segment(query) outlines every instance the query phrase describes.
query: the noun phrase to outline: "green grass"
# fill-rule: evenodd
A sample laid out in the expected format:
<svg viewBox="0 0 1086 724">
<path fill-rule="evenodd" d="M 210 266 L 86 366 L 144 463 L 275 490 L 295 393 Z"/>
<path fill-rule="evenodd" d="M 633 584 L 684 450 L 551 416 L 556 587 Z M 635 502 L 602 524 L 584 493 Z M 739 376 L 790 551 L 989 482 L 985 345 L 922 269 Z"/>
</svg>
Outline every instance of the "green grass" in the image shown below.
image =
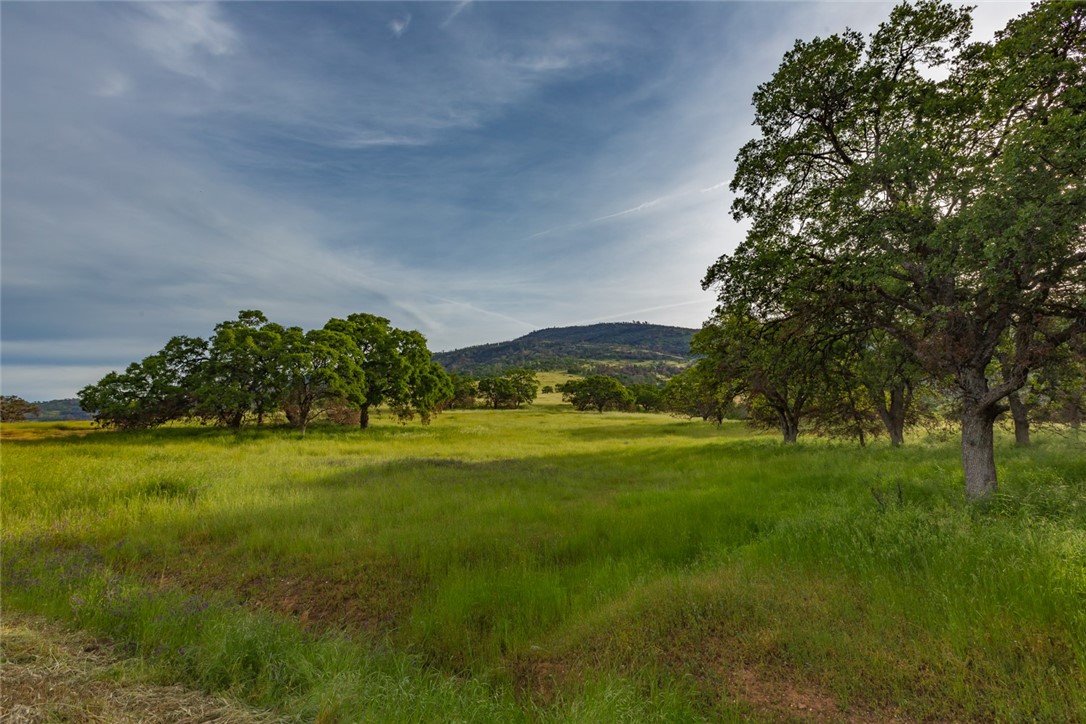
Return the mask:
<svg viewBox="0 0 1086 724">
<path fill-rule="evenodd" d="M 1000 444 L 1001 495 L 983 511 L 966 507 L 954 443 L 917 438 L 902 450 L 809 442 L 788 448 L 732 422 L 721 428 L 654 415 L 577 413 L 553 403 L 525 410 L 448 412 L 427 427 L 380 421 L 368 431 L 315 426 L 304 439 L 286 429 L 227 431 L 196 427 L 19 441 L 21 426 L 4 426 L 3 499 L 4 604 L 48 614 L 131 644 L 167 679 L 234 694 L 304 720 L 620 721 L 817 717 L 1070 720 L 1086 718 L 1086 448 L 1069 438 L 1043 432 L 1030 450 Z"/>
</svg>

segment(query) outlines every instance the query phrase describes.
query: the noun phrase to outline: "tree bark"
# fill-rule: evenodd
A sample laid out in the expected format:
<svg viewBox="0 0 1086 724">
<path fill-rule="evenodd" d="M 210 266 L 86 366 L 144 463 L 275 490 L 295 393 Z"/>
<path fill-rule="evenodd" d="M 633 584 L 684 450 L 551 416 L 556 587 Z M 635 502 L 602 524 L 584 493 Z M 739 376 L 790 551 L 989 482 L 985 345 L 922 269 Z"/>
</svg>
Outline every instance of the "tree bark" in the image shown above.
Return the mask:
<svg viewBox="0 0 1086 724">
<path fill-rule="evenodd" d="M 1082 401 L 1081 397 L 1075 396 L 1070 399 L 1067 404 L 1067 416 L 1071 429 L 1077 437 L 1082 425 Z"/>
<path fill-rule="evenodd" d="M 890 395 L 889 405 L 886 404 L 886 396 L 884 391 L 880 389 L 870 389 L 871 395 L 880 418 L 887 430 L 892 446 L 897 447 L 903 445 L 905 422 L 912 396 L 911 386 L 904 383 L 894 385 L 889 391 Z"/>
<path fill-rule="evenodd" d="M 966 487 L 966 500 L 971 503 L 981 502 L 992 497 L 997 489 L 997 479 L 994 458 L 994 423 L 998 416 L 1008 409 L 1002 402 L 1003 398 L 1018 390 L 1025 381 L 1026 368 L 1022 368 L 1013 376 L 1006 375 L 1003 383 L 991 388 L 983 366 L 959 368 L 956 378 L 963 395 L 962 406 L 962 461 Z"/>
<path fill-rule="evenodd" d="M 980 502 L 989 498 L 996 492 L 997 486 L 996 471 L 994 459 L 994 431 L 995 411 L 989 408 L 967 405 L 962 412 L 962 462 L 965 480 L 967 502 Z"/>
<path fill-rule="evenodd" d="M 367 429 L 369 425 L 370 420 L 369 409 L 370 405 L 368 404 L 363 404 L 360 408 L 360 429 Z"/>
<path fill-rule="evenodd" d="M 799 421 L 786 413 L 778 412 L 779 425 L 782 433 L 784 443 L 789 444 L 793 444 L 797 442 L 799 431 Z"/>
<path fill-rule="evenodd" d="M 1030 445 L 1030 428 L 1028 416 L 1028 406 L 1022 401 L 1018 391 L 1008 394 L 1008 401 L 1011 411 L 1013 419 L 1016 445 L 1024 447 Z"/>
</svg>

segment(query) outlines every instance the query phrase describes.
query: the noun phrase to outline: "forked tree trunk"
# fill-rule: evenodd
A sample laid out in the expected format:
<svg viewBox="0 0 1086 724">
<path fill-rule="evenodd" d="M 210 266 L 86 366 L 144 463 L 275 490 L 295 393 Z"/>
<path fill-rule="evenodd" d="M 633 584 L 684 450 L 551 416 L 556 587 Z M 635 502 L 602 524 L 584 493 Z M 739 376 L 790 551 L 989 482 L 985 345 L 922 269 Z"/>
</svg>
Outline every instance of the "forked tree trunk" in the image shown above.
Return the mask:
<svg viewBox="0 0 1086 724">
<path fill-rule="evenodd" d="M 1030 445 L 1030 428 L 1028 416 L 1028 406 L 1022 401 L 1018 391 L 1011 393 L 1008 397 L 1008 401 L 1011 411 L 1013 419 L 1016 445 L 1025 447 Z"/>
<path fill-rule="evenodd" d="M 913 392 L 911 385 L 903 383 L 898 383 L 889 390 L 889 404 L 887 404 L 885 390 L 869 387 L 870 394 L 878 414 L 886 429 L 893 447 L 901 446 L 904 442 L 904 428 Z"/>
<path fill-rule="evenodd" d="M 794 417 L 786 413 L 778 412 L 779 425 L 783 438 L 783 442 L 787 444 L 793 444 L 797 442 L 799 431 L 799 421 Z"/>
</svg>

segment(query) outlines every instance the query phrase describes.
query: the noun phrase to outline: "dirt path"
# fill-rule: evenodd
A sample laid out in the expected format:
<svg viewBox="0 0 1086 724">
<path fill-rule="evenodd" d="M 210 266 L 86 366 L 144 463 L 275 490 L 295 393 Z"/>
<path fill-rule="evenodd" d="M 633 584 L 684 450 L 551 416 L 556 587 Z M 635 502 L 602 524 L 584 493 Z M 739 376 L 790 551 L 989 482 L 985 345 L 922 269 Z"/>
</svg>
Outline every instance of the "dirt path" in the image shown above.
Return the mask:
<svg viewBox="0 0 1086 724">
<path fill-rule="evenodd" d="M 261 724 L 286 721 L 281 717 L 251 709 L 232 701 L 177 686 L 152 685 L 141 679 L 139 662 L 125 656 L 112 644 L 80 632 L 67 631 L 43 618 L 5 611 L 0 622 L 0 720 L 3 724 L 50 722 L 124 722 L 128 723 L 181 722 Z"/>
</svg>

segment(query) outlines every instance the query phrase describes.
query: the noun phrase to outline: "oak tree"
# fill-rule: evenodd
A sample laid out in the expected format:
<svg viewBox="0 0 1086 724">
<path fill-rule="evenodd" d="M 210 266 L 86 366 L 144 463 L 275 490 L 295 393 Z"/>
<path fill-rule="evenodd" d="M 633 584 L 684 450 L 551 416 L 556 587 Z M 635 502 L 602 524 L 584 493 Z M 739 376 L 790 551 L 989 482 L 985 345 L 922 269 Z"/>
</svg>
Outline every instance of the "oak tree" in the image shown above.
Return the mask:
<svg viewBox="0 0 1086 724">
<path fill-rule="evenodd" d="M 751 222 L 745 242 L 710 268 L 703 283 L 718 290 L 721 313 L 743 307 L 764 320 L 843 315 L 891 335 L 931 376 L 952 378 L 961 401 L 962 457 L 967 499 L 984 500 L 997 489 L 992 427 L 1007 398 L 1053 350 L 1086 332 L 1086 183 L 1086 4 L 1044 2 L 1013 21 L 990 43 L 970 43 L 970 10 L 927 0 L 898 6 L 869 39 L 853 31 L 796 43 L 774 75 L 754 94 L 755 124 L 761 134 L 741 148 L 733 188 L 733 217 Z M 1001 376 L 991 374 L 997 348 L 1009 331 L 1014 340 Z"/>
</svg>

